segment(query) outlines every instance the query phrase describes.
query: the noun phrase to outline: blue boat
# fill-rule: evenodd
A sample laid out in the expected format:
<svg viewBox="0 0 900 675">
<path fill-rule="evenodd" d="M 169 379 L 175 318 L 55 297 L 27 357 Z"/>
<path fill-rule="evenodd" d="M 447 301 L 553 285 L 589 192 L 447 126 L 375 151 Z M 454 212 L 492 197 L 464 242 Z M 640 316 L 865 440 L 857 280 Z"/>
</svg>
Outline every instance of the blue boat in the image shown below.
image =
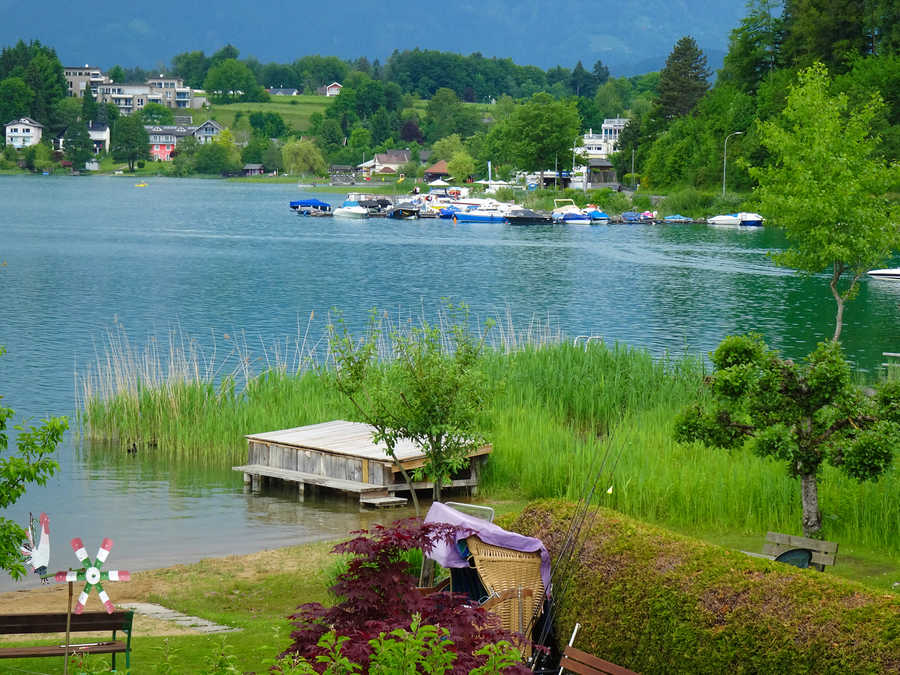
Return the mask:
<svg viewBox="0 0 900 675">
<path fill-rule="evenodd" d="M 289 203 L 290 208 L 301 215 L 331 215 L 332 211 L 332 207 L 329 203 L 316 199 L 306 199 L 302 200 L 294 200 Z"/>
<path fill-rule="evenodd" d="M 486 211 L 474 209 L 467 211 L 460 211 L 451 216 L 455 222 L 497 223 L 503 223 L 507 222 L 505 216 L 495 211 Z"/>
<path fill-rule="evenodd" d="M 673 214 L 663 218 L 664 223 L 691 223 L 694 221 L 692 219 L 687 217 L 680 214 Z"/>
</svg>

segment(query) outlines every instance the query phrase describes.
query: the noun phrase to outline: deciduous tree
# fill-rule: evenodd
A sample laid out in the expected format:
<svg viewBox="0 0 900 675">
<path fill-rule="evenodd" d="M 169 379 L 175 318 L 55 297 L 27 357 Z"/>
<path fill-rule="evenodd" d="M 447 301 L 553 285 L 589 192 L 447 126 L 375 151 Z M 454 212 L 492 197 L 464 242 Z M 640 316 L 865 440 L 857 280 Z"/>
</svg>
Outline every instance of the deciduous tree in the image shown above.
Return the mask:
<svg viewBox="0 0 900 675">
<path fill-rule="evenodd" d="M 708 405 L 695 405 L 683 412 L 676 421 L 676 439 L 683 442 L 699 441 L 711 446 L 731 449 L 741 447 L 749 438 L 756 454 L 785 461 L 789 474 L 800 479 L 802 510 L 802 527 L 805 536 L 814 536 L 823 527 L 818 502 L 817 480 L 823 464 L 827 462 L 859 481 L 874 480 L 891 467 L 897 438 L 900 433 L 900 382 L 885 384 L 875 397 L 869 397 L 854 385 L 850 367 L 844 358 L 839 343 L 832 341 L 822 343 L 799 364 L 782 358 L 766 346 L 760 335 L 726 337 L 711 356 L 716 372 L 707 380 L 712 399 Z"/>
<path fill-rule="evenodd" d="M 311 173 L 318 175 L 324 174 L 328 169 L 321 153 L 314 143 L 308 140 L 294 140 L 285 144 L 281 149 L 282 162 L 285 170 L 293 174 Z"/>
<path fill-rule="evenodd" d="M 143 125 L 143 121 L 138 114 L 119 118 L 113 126 L 111 134 L 111 150 L 114 157 L 120 161 L 128 161 L 129 171 L 134 171 L 134 166 L 137 161 L 149 159 L 149 135 Z"/>
<path fill-rule="evenodd" d="M 30 114 L 31 103 L 34 98 L 34 93 L 21 77 L 9 77 L 0 81 L 0 124 L 5 124 L 10 121 Z"/>
<path fill-rule="evenodd" d="M 47 481 L 58 469 L 58 463 L 51 457 L 68 426 L 67 418 L 63 417 L 45 419 L 40 427 L 19 425 L 14 427 L 18 432 L 16 439 L 17 453 L 6 455 L 9 448 L 7 429 L 15 411 L 0 404 L 0 508 L 5 514 L 25 493 L 29 484 L 45 485 Z M 24 529 L 11 520 L 0 516 L 0 568 L 8 572 L 13 579 L 24 577 L 25 571 L 19 547 L 27 539 Z M 5 349 L 0 346 L 0 355 L 5 354 Z"/>
<path fill-rule="evenodd" d="M 450 317 L 443 327 L 424 321 L 403 331 L 392 330 L 388 336 L 392 355 L 389 361 L 380 363 L 378 347 L 383 335 L 383 326 L 374 313 L 368 334 L 357 340 L 341 323 L 329 325 L 331 350 L 335 357 L 334 386 L 353 403 L 360 417 L 374 428 L 374 439 L 385 444 L 389 455 L 396 461 L 395 449 L 398 442 L 405 439 L 415 442 L 425 454 L 425 466 L 415 471 L 434 483 L 433 499 L 440 502 L 442 485 L 468 462 L 467 455 L 484 441 L 477 428 L 479 414 L 489 395 L 489 386 L 479 364 L 484 344 L 474 336 L 469 327 L 467 309 L 450 307 Z M 411 482 L 408 473 L 400 467 L 406 481 Z M 418 502 L 412 490 L 415 507 L 418 514 Z"/>
<path fill-rule="evenodd" d="M 883 263 L 900 243 L 899 216 L 896 202 L 888 199 L 887 193 L 900 179 L 900 165 L 888 162 L 878 154 L 878 139 L 870 134 L 871 122 L 883 106 L 879 96 L 873 96 L 867 104 L 850 112 L 846 95 L 829 95 L 830 78 L 824 65 L 817 64 L 799 74 L 798 84 L 791 88 L 782 118 L 761 124 L 761 140 L 775 159 L 770 165 L 752 168 L 751 173 L 760 183 L 757 191 L 761 211 L 771 223 L 784 229 L 790 246 L 784 251 L 773 255 L 777 263 L 810 275 L 831 270 L 830 288 L 837 306 L 833 340 L 838 340 L 842 331 L 844 304 L 856 294 L 859 279 L 869 270 Z"/>
<path fill-rule="evenodd" d="M 556 100 L 547 93 L 537 93 L 527 102 L 517 107 L 510 121 L 510 137 L 513 141 L 512 149 L 517 166 L 522 169 L 530 171 L 543 171 L 554 167 L 559 159 L 571 158 L 573 143 L 581 141 L 581 123 L 577 108 L 573 102 Z"/>
<path fill-rule="evenodd" d="M 139 114 L 145 124 L 150 125 L 170 125 L 174 123 L 174 114 L 172 109 L 158 103 L 149 102 L 140 110 Z"/>
</svg>

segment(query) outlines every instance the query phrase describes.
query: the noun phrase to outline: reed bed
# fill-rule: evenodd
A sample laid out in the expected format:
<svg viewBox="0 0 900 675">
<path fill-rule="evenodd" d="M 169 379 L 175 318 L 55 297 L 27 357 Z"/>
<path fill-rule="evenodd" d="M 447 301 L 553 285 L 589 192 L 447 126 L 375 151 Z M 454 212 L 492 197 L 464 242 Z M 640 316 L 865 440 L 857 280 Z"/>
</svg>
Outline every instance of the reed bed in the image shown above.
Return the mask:
<svg viewBox="0 0 900 675">
<path fill-rule="evenodd" d="M 546 318 L 535 319 L 523 330 L 516 330 L 510 316 L 492 322 L 482 335 L 488 346 L 482 366 L 495 386 L 490 404 L 484 410 L 484 424 L 495 449 L 482 478 L 482 492 L 495 497 L 580 499 L 606 459 L 595 501 L 639 518 L 693 532 L 759 534 L 769 530 L 796 532 L 800 521 L 799 487 L 780 462 L 760 458 L 745 450 L 729 452 L 672 441 L 672 420 L 678 410 L 702 394 L 703 359 L 692 355 L 655 357 L 642 350 L 596 342 L 572 346 Z M 120 331 L 110 335 L 110 344 L 80 381 L 80 433 L 91 438 L 117 439 L 121 444 L 155 445 L 158 452 L 225 463 L 245 458 L 244 435 L 341 418 L 356 419 L 353 409 L 329 385 L 331 359 L 325 338 L 311 343 L 308 328 L 292 340 L 261 346 L 255 355 L 244 335 L 220 339 L 228 348 L 203 350 L 194 342 L 171 332 L 166 346 L 150 341 L 138 351 Z M 827 467 L 822 476 L 819 495 L 828 539 L 886 554 L 900 554 L 900 472 L 893 470 L 876 483 L 858 483 Z M 390 358 L 390 341 L 385 337 L 381 356 Z M 395 318 L 392 330 L 412 322 Z"/>
</svg>

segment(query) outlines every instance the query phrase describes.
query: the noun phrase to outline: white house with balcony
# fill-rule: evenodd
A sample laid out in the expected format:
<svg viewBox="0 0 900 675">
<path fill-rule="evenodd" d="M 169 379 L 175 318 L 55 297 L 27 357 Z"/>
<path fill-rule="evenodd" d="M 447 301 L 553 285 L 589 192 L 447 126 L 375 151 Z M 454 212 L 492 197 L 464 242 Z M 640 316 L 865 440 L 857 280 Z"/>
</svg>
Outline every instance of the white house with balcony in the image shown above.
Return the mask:
<svg viewBox="0 0 900 675">
<path fill-rule="evenodd" d="M 609 118 L 604 120 L 599 134 L 594 134 L 592 128 L 583 137 L 584 146 L 583 153 L 592 159 L 607 159 L 616 149 L 619 137 L 622 131 L 630 120 L 627 118 Z"/>
<path fill-rule="evenodd" d="M 67 82 L 67 96 L 83 98 L 85 91 L 89 86 L 94 97 L 97 97 L 100 85 L 109 83 L 109 78 L 104 74 L 100 68 L 90 66 L 86 64 L 83 66 L 64 66 L 64 76 Z"/>
<path fill-rule="evenodd" d="M 5 140 L 6 144 L 19 149 L 38 144 L 41 140 L 44 126 L 38 122 L 28 117 L 24 117 L 17 120 L 13 120 L 5 125 Z"/>
</svg>

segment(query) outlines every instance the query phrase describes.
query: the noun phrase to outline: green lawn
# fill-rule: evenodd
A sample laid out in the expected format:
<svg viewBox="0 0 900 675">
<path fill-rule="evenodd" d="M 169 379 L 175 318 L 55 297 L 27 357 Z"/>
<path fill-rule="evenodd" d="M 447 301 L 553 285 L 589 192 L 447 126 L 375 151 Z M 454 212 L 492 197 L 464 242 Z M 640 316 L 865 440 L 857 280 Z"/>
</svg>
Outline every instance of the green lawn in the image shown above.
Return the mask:
<svg viewBox="0 0 900 675">
<path fill-rule="evenodd" d="M 211 105 L 208 110 L 194 111 L 193 116 L 193 124 L 199 124 L 208 119 L 212 118 L 229 128 L 233 128 L 236 113 L 240 112 L 246 115 L 255 112 L 274 112 L 280 114 L 287 125 L 296 131 L 306 131 L 309 126 L 309 117 L 316 112 L 323 113 L 331 103 L 333 99 L 328 97 L 312 95 L 301 95 L 292 97 L 272 97 L 271 102 L 261 103 L 253 102 Z"/>
</svg>

